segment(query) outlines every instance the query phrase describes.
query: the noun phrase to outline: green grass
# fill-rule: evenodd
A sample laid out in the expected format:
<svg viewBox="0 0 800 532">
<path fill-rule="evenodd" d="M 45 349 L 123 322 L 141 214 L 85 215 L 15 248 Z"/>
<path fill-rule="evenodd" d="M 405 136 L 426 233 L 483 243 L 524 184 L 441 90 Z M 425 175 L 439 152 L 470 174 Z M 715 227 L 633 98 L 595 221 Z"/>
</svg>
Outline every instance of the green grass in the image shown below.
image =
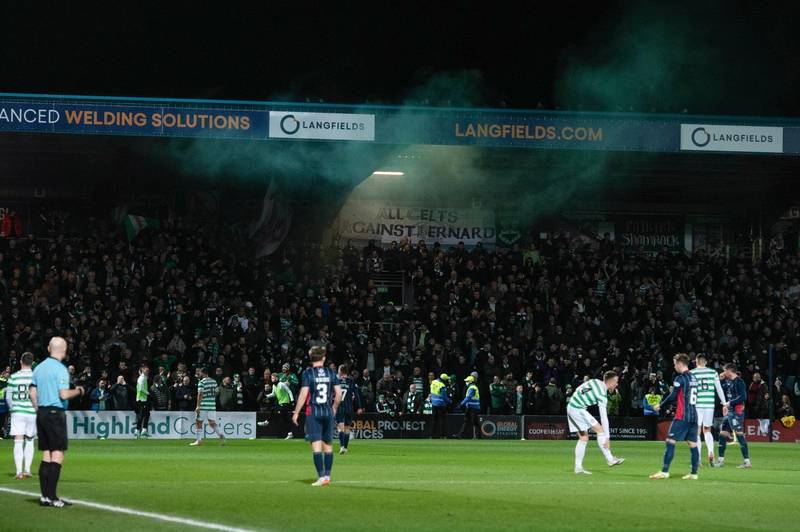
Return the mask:
<svg viewBox="0 0 800 532">
<path fill-rule="evenodd" d="M 729 447 L 727 467 L 720 469 L 700 468 L 700 482 L 681 481 L 679 476 L 688 471 L 689 453 L 685 446 L 678 448 L 669 481 L 651 481 L 646 477 L 660 468 L 664 444 L 656 442 L 614 442 L 613 451 L 628 460 L 624 465 L 609 470 L 594 443 L 589 444 L 585 466 L 596 474 L 580 478 L 572 474 L 573 442 L 379 440 L 353 440 L 348 456 L 335 456 L 332 485 L 322 489 L 309 487 L 315 476 L 308 446 L 301 441 L 231 441 L 224 449 L 211 440 L 203 448 L 189 448 L 186 441 L 72 441 L 59 488 L 59 495 L 244 528 L 275 530 L 467 530 L 474 529 L 519 530 L 635 529 L 646 530 L 789 530 L 797 526 L 796 509 L 800 495 L 800 446 L 792 444 L 750 444 L 754 470 L 735 470 L 741 458 L 738 447 Z M 77 506 L 60 510 L 39 507 L 31 497 L 0 493 L 0 508 L 4 508 L 2 530 L 91 530 L 99 526 L 107 530 L 181 530 L 184 526 Z M 38 480 L 14 481 L 11 441 L 0 441 L 0 460 L 8 472 L 0 476 L 0 486 L 38 492 Z"/>
</svg>

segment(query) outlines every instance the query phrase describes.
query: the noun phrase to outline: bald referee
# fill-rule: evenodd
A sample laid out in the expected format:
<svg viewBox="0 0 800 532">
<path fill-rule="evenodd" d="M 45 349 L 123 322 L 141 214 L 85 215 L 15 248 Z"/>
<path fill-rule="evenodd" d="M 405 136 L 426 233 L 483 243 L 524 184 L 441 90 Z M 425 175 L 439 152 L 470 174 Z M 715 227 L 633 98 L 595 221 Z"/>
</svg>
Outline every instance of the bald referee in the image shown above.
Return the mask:
<svg viewBox="0 0 800 532">
<path fill-rule="evenodd" d="M 69 399 L 85 394 L 83 387 L 79 386 L 72 390 L 69 389 L 69 377 L 67 369 L 62 362 L 66 356 L 67 346 L 66 341 L 60 337 L 53 337 L 47 346 L 50 357 L 38 365 L 33 372 L 30 388 L 30 394 L 34 404 L 38 403 L 37 418 L 37 428 L 39 440 L 39 448 L 43 453 L 39 471 L 41 495 L 40 505 L 61 508 L 71 504 L 57 497 L 56 490 L 65 453 L 68 447 L 65 409 Z"/>
</svg>

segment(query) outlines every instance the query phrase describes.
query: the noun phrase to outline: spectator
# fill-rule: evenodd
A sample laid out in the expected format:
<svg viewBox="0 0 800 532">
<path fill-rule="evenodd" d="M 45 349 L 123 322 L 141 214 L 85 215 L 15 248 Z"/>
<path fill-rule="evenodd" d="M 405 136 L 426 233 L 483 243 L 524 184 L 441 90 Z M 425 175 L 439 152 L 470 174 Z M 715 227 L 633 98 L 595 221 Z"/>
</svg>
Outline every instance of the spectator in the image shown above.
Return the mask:
<svg viewBox="0 0 800 532">
<path fill-rule="evenodd" d="M 92 390 L 90 397 L 91 401 L 91 410 L 96 412 L 105 411 L 109 409 L 108 407 L 111 402 L 111 396 L 108 387 L 107 379 L 101 378 L 98 383 L 98 387 Z"/>
<path fill-rule="evenodd" d="M 608 394 L 608 399 L 607 412 L 609 416 L 619 416 L 620 414 L 621 395 L 619 393 L 618 389 L 615 389 L 612 393 Z"/>
<path fill-rule="evenodd" d="M 790 416 L 794 416 L 794 409 L 791 403 L 790 398 L 788 394 L 783 394 L 781 397 L 781 403 L 777 411 L 777 415 L 778 419 L 782 419 Z"/>
<path fill-rule="evenodd" d="M 177 359 L 176 355 L 171 355 L 167 353 L 162 353 L 158 359 L 154 363 L 157 369 L 157 375 L 167 375 L 171 372 L 174 365 Z"/>
<path fill-rule="evenodd" d="M 196 408 L 196 390 L 191 384 L 190 376 L 183 376 L 182 381 L 174 386 L 173 396 L 174 398 L 174 408 L 179 411 L 190 412 Z"/>
<path fill-rule="evenodd" d="M 515 387 L 515 393 L 513 403 L 513 411 L 515 415 L 524 415 L 526 412 L 528 403 L 524 386 L 520 384 Z"/>
<path fill-rule="evenodd" d="M 405 415 L 421 414 L 423 405 L 423 394 L 417 390 L 416 384 L 412 383 L 409 387 L 408 391 L 404 394 L 402 403 L 403 405 L 402 413 Z"/>
<path fill-rule="evenodd" d="M 755 419 L 764 419 L 768 417 L 769 402 L 769 391 L 766 385 L 761 379 L 760 373 L 755 372 L 752 377 L 752 382 L 748 388 L 747 409 L 748 417 Z"/>
<path fill-rule="evenodd" d="M 222 382 L 218 390 L 218 398 L 219 410 L 224 411 L 234 411 L 236 408 L 236 390 L 233 385 L 231 377 L 226 376 L 222 380 Z"/>
<path fill-rule="evenodd" d="M 381 394 L 378 395 L 378 399 L 375 407 L 375 411 L 380 414 L 384 414 L 392 416 L 396 413 L 393 406 L 387 399 L 385 395 Z"/>
<path fill-rule="evenodd" d="M 635 373 L 629 384 L 629 398 L 630 414 L 633 416 L 642 415 L 642 409 L 644 394 L 642 383 L 639 380 L 638 376 Z"/>
<path fill-rule="evenodd" d="M 144 364 L 163 369 L 167 383 L 177 383 L 203 365 L 218 379 L 240 374 L 243 408 L 253 409 L 270 374 L 287 365 L 280 375 L 297 391 L 297 376 L 290 369 L 304 367 L 304 354 L 313 342 L 328 345 L 332 363 L 353 362 L 360 373 L 357 386 L 373 412 L 376 381 L 392 374 L 380 384 L 387 401 L 404 394 L 411 382 L 427 396 L 432 374 L 456 374 L 459 386 L 466 372 L 481 369 L 480 391 L 494 412 L 489 384 L 495 373 L 504 375 L 505 402 L 497 411 L 517 411 L 516 384 L 524 384 L 532 412 L 549 413 L 546 397 L 551 377 L 562 394 L 605 369 L 624 368 L 620 411 L 639 414 L 650 385 L 663 395 L 672 379 L 667 352 L 706 353 L 714 367 L 737 359 L 748 383 L 767 366 L 767 345 L 775 346 L 776 370 L 785 387 L 770 390 L 769 398 L 779 404 L 783 391 L 800 402 L 798 344 L 794 317 L 800 303 L 800 263 L 789 245 L 777 246 L 759 260 L 719 251 L 675 254 L 622 250 L 607 238 L 585 243 L 555 232 L 543 238 L 534 237 L 513 250 L 454 247 L 447 249 L 435 243 L 400 241 L 385 252 L 376 242 L 364 256 L 355 246 L 323 249 L 287 240 L 279 252 L 256 263 L 245 239 L 226 226 L 179 221 L 144 231 L 130 243 L 120 230 L 99 218 L 91 219 L 92 233 L 59 234 L 59 223 L 52 226 L 52 241 L 9 236 L 4 241 L 4 304 L 1 364 L 9 364 L 24 349 L 41 350 L 42 336 L 69 331 L 71 378 L 93 389 L 103 377 L 119 393 L 118 376 L 130 383 L 132 369 Z M 372 265 L 404 272 L 414 294 L 400 305 L 387 305 L 365 274 L 369 261 Z M 130 409 L 130 401 L 109 390 L 109 401 Z M 38 288 L 48 304 L 30 303 L 30 293 Z M 18 278 L 9 275 L 15 265 L 42 264 L 43 268 L 20 268 Z M 760 409 L 757 393 L 749 413 Z M 250 367 L 266 380 L 251 379 Z M 88 398 L 71 406 L 88 408 Z M 460 398 L 463 389 L 449 390 Z"/>
<path fill-rule="evenodd" d="M 550 378 L 549 382 L 545 389 L 548 415 L 560 415 L 564 409 L 564 395 L 558 387 L 555 378 Z"/>
<path fill-rule="evenodd" d="M 6 393 L 10 393 L 7 386 L 10 375 L 10 367 L 6 367 L 0 375 L 0 437 L 4 438 L 7 436 L 6 427 L 9 417 L 9 409 L 6 397 Z"/>
<path fill-rule="evenodd" d="M 507 390 L 504 384 L 502 383 L 499 375 L 494 375 L 493 380 L 489 387 L 491 400 L 491 405 L 490 414 L 504 414 L 506 410 L 506 398 Z"/>
<path fill-rule="evenodd" d="M 169 390 L 165 383 L 164 377 L 156 376 L 149 390 L 150 394 L 149 397 L 153 410 L 161 411 L 165 411 L 169 409 Z"/>
<path fill-rule="evenodd" d="M 656 387 L 651 387 L 649 391 L 645 396 L 643 400 L 643 411 L 645 416 L 657 416 L 660 414 L 654 410 L 654 407 L 660 405 L 662 398 L 661 394 L 658 393 Z"/>
<path fill-rule="evenodd" d="M 257 404 L 258 412 L 264 414 L 269 414 L 273 412 L 275 408 L 276 398 L 275 394 L 273 392 L 273 385 L 269 382 L 265 382 L 257 398 Z M 259 422 L 260 426 L 265 426 L 269 423 L 268 421 Z"/>
<path fill-rule="evenodd" d="M 132 391 L 125 378 L 125 376 L 120 374 L 117 378 L 116 382 L 110 389 L 110 394 L 114 410 L 127 411 L 132 410 Z"/>
</svg>

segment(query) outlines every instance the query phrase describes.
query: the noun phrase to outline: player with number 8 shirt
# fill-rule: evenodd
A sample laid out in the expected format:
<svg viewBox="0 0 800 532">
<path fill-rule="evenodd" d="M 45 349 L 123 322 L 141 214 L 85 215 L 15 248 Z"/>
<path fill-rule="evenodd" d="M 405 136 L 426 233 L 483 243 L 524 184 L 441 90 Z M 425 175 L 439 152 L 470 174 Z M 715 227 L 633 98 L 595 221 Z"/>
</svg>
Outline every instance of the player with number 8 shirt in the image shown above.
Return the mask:
<svg viewBox="0 0 800 532">
<path fill-rule="evenodd" d="M 674 457 L 676 441 L 686 441 L 690 449 L 691 457 L 691 473 L 681 477 L 685 480 L 698 480 L 697 469 L 699 465 L 699 450 L 697 446 L 697 381 L 695 377 L 689 370 L 689 357 L 684 353 L 678 353 L 673 358 L 674 367 L 676 374 L 671 392 L 660 404 L 655 406 L 654 411 L 659 412 L 666 405 L 672 402 L 676 403 L 675 415 L 668 432 L 662 470 L 650 476 L 650 479 L 669 479 L 669 467 Z"/>
<path fill-rule="evenodd" d="M 314 463 L 318 474 L 318 479 L 311 486 L 325 486 L 329 485 L 333 459 L 333 451 L 332 447 L 334 419 L 339 405 L 341 401 L 342 393 L 338 377 L 335 371 L 325 366 L 326 350 L 323 346 L 314 346 L 309 351 L 309 356 L 312 366 L 303 372 L 301 380 L 301 387 L 297 402 L 292 419 L 294 424 L 298 426 L 300 410 L 305 406 L 305 439 L 311 444 Z"/>
</svg>

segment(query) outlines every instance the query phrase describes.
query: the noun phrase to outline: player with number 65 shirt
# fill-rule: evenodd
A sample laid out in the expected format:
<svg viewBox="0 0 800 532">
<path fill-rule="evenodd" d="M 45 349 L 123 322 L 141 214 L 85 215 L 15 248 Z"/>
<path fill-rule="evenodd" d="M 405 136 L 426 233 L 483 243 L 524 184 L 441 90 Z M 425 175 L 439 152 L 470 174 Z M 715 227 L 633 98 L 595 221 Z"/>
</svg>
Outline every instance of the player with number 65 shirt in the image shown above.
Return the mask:
<svg viewBox="0 0 800 532">
<path fill-rule="evenodd" d="M 669 479 L 669 468 L 675 452 L 675 445 L 677 441 L 686 441 L 690 449 L 691 457 L 691 473 L 681 477 L 685 480 L 698 480 L 697 469 L 699 465 L 699 450 L 697 446 L 697 381 L 694 375 L 689 370 L 689 357 L 684 353 L 678 353 L 673 358 L 674 367 L 676 374 L 671 393 L 654 409 L 657 413 L 668 403 L 676 402 L 675 416 L 669 428 L 662 470 L 650 476 L 650 479 Z"/>
<path fill-rule="evenodd" d="M 334 421 L 337 409 L 341 401 L 342 393 L 338 377 L 335 371 L 325 366 L 326 350 L 323 346 L 314 346 L 308 352 L 313 367 L 305 369 L 302 375 L 300 391 L 292 419 L 294 425 L 298 424 L 300 411 L 305 406 L 305 438 L 312 446 L 313 459 L 319 478 L 311 485 L 316 486 L 325 486 L 329 484 L 333 458 L 333 450 L 332 446 Z"/>
</svg>

